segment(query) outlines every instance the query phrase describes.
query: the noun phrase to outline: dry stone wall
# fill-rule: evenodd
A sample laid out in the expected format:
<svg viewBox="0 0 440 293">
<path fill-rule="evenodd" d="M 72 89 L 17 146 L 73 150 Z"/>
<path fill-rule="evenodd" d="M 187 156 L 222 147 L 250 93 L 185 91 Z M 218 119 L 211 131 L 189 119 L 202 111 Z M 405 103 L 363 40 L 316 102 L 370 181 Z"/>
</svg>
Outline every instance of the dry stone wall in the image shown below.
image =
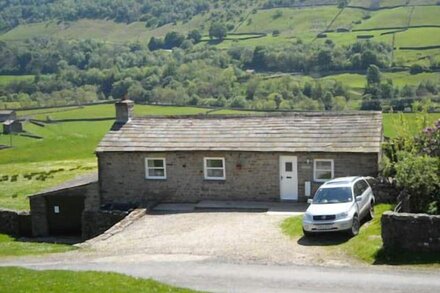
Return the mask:
<svg viewBox="0 0 440 293">
<path fill-rule="evenodd" d="M 381 221 L 382 225 L 382 234 L 383 244 L 386 249 L 397 249 L 411 251 L 419 251 L 440 252 L 440 216 L 436 216 L 424 214 L 413 214 L 405 213 L 385 212 L 382 217 Z"/>
</svg>

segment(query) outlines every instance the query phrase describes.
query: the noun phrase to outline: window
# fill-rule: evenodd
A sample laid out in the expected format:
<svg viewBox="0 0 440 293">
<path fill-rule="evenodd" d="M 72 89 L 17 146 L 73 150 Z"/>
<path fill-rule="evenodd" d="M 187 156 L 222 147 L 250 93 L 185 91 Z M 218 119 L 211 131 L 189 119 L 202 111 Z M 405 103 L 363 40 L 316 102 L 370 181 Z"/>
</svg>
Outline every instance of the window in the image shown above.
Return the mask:
<svg viewBox="0 0 440 293">
<path fill-rule="evenodd" d="M 146 169 L 146 179 L 166 179 L 166 162 L 164 158 L 147 158 L 145 159 Z"/>
<path fill-rule="evenodd" d="M 225 159 L 223 158 L 204 158 L 204 173 L 205 179 L 210 180 L 225 180 Z"/>
<path fill-rule="evenodd" d="M 334 162 L 333 160 L 329 160 L 317 159 L 318 160 L 314 160 L 314 181 L 319 182 L 324 182 L 333 178 L 334 176 Z"/>
<path fill-rule="evenodd" d="M 360 196 L 367 190 L 369 186 L 368 185 L 364 180 L 359 180 L 361 181 L 357 181 L 354 186 L 354 192 L 355 196 Z"/>
</svg>

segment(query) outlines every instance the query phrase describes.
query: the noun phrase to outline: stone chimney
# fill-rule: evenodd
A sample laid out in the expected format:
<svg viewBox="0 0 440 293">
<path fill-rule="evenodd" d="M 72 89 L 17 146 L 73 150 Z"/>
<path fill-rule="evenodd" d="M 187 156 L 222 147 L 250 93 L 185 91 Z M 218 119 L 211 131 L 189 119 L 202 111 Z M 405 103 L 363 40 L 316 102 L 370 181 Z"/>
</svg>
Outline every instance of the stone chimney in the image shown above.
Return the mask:
<svg viewBox="0 0 440 293">
<path fill-rule="evenodd" d="M 133 116 L 133 114 L 134 102 L 126 97 L 125 96 L 122 100 L 115 103 L 116 117 L 116 122 L 119 123 L 125 123 L 131 120 Z"/>
</svg>

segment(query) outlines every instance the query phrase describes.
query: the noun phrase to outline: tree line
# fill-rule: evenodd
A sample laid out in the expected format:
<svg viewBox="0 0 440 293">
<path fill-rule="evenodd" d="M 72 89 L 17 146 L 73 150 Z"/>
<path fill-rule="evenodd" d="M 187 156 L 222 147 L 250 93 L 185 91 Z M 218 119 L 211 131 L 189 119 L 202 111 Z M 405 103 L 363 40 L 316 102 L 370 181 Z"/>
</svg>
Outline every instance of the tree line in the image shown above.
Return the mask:
<svg viewBox="0 0 440 293">
<path fill-rule="evenodd" d="M 326 69 L 347 68 L 366 68 L 369 59 L 379 70 L 389 66 L 387 45 L 377 43 L 364 42 L 342 47 L 329 44 L 325 46 L 307 45 L 300 42 L 283 47 L 260 47 L 254 48 L 238 47 L 222 50 L 206 45 L 175 47 L 171 50 L 148 50 L 148 44 L 139 42 L 117 45 L 94 40 L 79 40 L 69 41 L 47 38 L 34 38 L 21 43 L 10 43 L 0 42 L 0 74 L 34 75 L 34 79 L 10 83 L 0 87 L 0 108 L 7 106 L 11 108 L 76 104 L 121 97 L 128 95 L 137 102 L 149 103 L 263 109 L 328 110 L 345 110 L 348 106 L 350 96 L 343 83 L 331 81 L 317 81 L 310 79 L 299 81 L 294 77 L 269 78 L 266 70 L 282 72 L 301 71 L 307 73 Z M 329 53 L 330 58 L 321 57 L 323 51 Z M 191 42 L 189 33 L 183 40 Z M 346 57 L 357 54 L 359 59 Z M 374 83 L 381 88 L 383 81 Z M 404 93 L 408 90 L 402 89 L 398 93 Z"/>
<path fill-rule="evenodd" d="M 179 21 L 187 22 L 195 16 L 207 13 L 211 11 L 213 20 L 219 20 L 221 17 L 225 21 L 241 14 L 244 9 L 253 4 L 245 0 L 97 0 L 93 1 L 83 0 L 41 0 L 37 1 L 27 0 L 16 0 L 14 1 L 0 1 L 0 31 L 10 29 L 25 23 L 33 23 L 47 21 L 73 21 L 84 18 L 93 19 L 110 19 L 117 22 L 130 23 L 136 21 L 141 21 L 145 22 L 147 27 L 156 27 L 171 23 L 175 23 Z"/>
</svg>

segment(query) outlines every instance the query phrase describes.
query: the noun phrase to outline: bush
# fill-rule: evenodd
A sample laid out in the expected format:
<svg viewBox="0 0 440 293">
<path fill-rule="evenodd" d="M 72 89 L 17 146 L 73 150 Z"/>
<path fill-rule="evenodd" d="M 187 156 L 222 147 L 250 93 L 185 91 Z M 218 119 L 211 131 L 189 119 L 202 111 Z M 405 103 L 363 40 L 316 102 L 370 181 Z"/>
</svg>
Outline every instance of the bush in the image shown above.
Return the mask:
<svg viewBox="0 0 440 293">
<path fill-rule="evenodd" d="M 410 70 L 410 74 L 418 74 L 424 72 L 424 67 L 422 65 L 418 64 L 413 64 L 412 66 L 411 64 Z"/>
<path fill-rule="evenodd" d="M 440 178 L 439 173 L 440 159 L 435 157 L 430 157 L 426 155 L 418 155 L 408 152 L 399 152 L 398 157 L 399 161 L 395 164 L 397 186 L 403 189 L 403 192 L 409 195 L 410 207 L 412 212 L 433 212 L 437 213 L 440 211 L 434 207 L 440 199 L 440 185 L 439 187 Z"/>
</svg>

